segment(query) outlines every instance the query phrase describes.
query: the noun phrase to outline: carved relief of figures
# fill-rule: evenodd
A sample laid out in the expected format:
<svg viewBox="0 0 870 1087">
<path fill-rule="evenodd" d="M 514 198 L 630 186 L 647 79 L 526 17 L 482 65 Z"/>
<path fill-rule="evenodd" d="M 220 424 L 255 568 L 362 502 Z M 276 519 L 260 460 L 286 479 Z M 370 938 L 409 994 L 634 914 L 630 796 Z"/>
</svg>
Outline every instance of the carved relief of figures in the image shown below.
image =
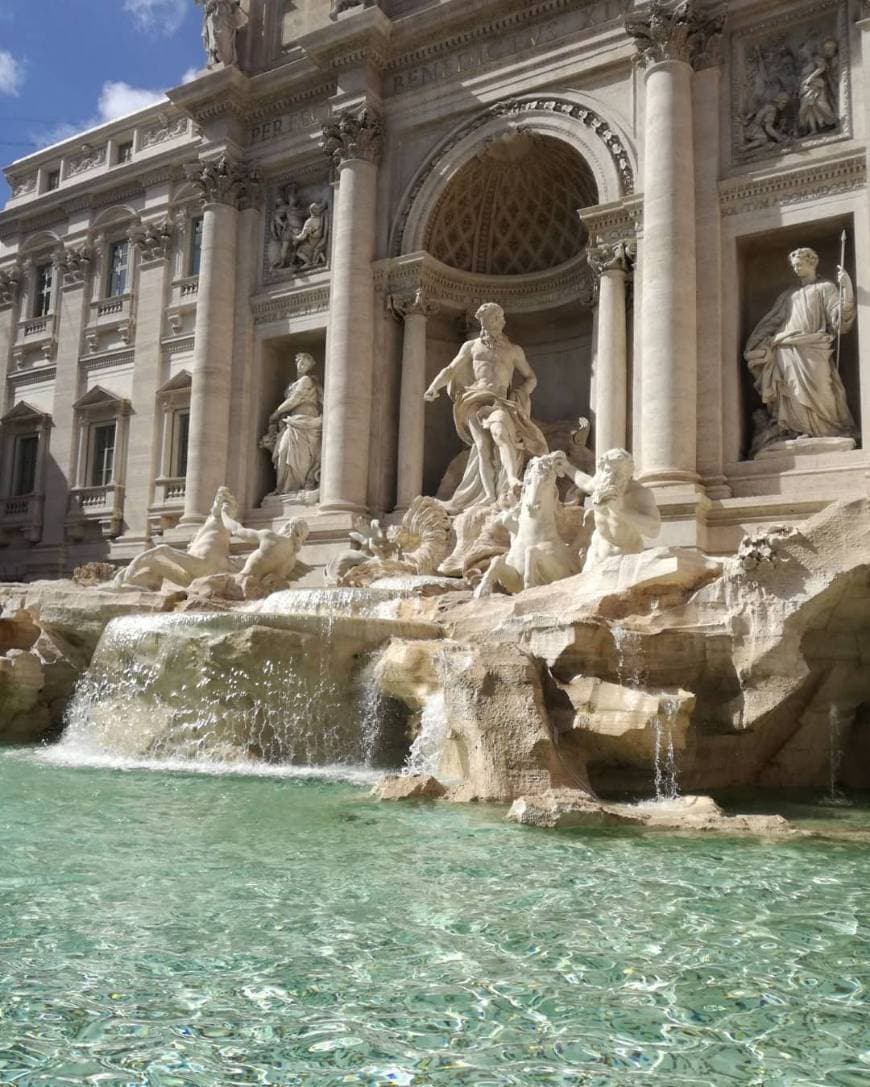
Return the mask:
<svg viewBox="0 0 870 1087">
<path fill-rule="evenodd" d="M 843 438 L 853 440 L 856 436 L 856 426 L 847 404 L 845 388 L 835 363 L 835 343 L 838 336 L 849 332 L 855 322 L 856 310 L 854 289 L 848 273 L 840 266 L 837 271 L 837 284 L 817 278 L 818 256 L 811 248 L 798 248 L 789 255 L 789 262 L 801 285 L 784 291 L 749 336 L 744 355 L 766 411 L 754 414 L 755 432 L 751 453 L 757 455 L 776 443 L 812 438 Z"/>
<path fill-rule="evenodd" d="M 314 491 L 319 487 L 322 432 L 322 387 L 312 375 L 317 363 L 310 354 L 300 353 L 296 357 L 297 380 L 290 384 L 285 392 L 285 398 L 270 417 L 268 430 L 261 441 L 261 446 L 270 452 L 276 473 L 276 486 L 274 494 L 283 495 Z"/>
<path fill-rule="evenodd" d="M 840 102 L 843 73 L 834 15 L 784 31 L 777 29 L 747 44 L 738 43 L 737 81 L 735 107 L 738 118 L 734 149 L 740 154 L 758 156 L 765 152 L 783 151 L 802 141 L 839 134 L 845 121 L 844 103 Z"/>
<path fill-rule="evenodd" d="M 202 39 L 207 58 L 207 66 L 211 68 L 219 65 L 229 66 L 237 64 L 237 35 L 239 30 L 247 24 L 247 16 L 242 10 L 240 0 L 196 0 L 197 5 L 204 6 Z"/>
<path fill-rule="evenodd" d="M 269 225 L 268 262 L 271 270 L 288 269 L 298 272 L 306 272 L 325 265 L 327 261 L 328 221 L 326 204 L 315 202 L 309 204 L 306 212 L 303 208 L 296 184 L 291 182 L 280 190 L 275 200 Z"/>
<path fill-rule="evenodd" d="M 14 265 L 6 269 L 0 269 L 0 305 L 7 305 L 14 304 L 18 297 L 21 284 L 21 270 L 18 266 Z"/>
</svg>

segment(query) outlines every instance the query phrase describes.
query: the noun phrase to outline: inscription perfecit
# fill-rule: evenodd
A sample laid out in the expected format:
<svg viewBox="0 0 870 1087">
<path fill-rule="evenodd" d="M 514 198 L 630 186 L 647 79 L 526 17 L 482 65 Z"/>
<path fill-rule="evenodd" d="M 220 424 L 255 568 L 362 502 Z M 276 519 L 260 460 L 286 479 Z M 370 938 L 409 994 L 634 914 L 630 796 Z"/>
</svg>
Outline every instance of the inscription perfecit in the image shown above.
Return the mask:
<svg viewBox="0 0 870 1087">
<path fill-rule="evenodd" d="M 319 127 L 329 114 L 328 105 L 319 105 L 304 108 L 300 110 L 274 118 L 269 119 L 255 125 L 250 130 L 250 143 L 255 144 L 262 143 L 305 130 Z"/>
</svg>

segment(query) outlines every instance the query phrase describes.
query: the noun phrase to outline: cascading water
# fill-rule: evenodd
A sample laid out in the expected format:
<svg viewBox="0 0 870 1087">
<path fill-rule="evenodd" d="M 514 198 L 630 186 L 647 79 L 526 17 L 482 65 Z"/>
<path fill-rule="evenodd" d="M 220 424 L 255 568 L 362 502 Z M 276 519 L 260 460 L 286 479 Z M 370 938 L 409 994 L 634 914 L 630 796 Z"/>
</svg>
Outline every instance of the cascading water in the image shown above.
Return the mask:
<svg viewBox="0 0 870 1087">
<path fill-rule="evenodd" d="M 444 746 L 448 732 L 448 721 L 446 711 L 444 690 L 440 690 L 426 697 L 420 717 L 419 730 L 412 744 L 405 767 L 406 773 L 418 775 L 438 775 Z"/>
<path fill-rule="evenodd" d="M 663 802 L 676 799 L 679 795 L 677 766 L 674 742 L 674 724 L 681 708 L 678 699 L 669 697 L 663 692 L 661 697 L 659 711 L 655 717 L 654 728 L 653 776 L 656 802 Z M 643 645 L 640 633 L 614 624 L 610 629 L 617 657 L 617 680 L 619 684 L 632 690 L 640 690 L 645 684 L 646 676 L 643 664 Z"/>
<path fill-rule="evenodd" d="M 655 758 L 654 773 L 655 795 L 657 801 L 677 799 L 679 793 L 677 779 L 677 769 L 673 736 L 673 726 L 679 710 L 679 703 L 674 699 L 664 698 L 655 721 Z"/>
<path fill-rule="evenodd" d="M 298 608 L 288 592 L 245 611 L 137 616 L 115 620 L 106 628 L 90 668 L 79 685 L 67 715 L 67 727 L 57 751 L 58 758 L 116 756 L 132 759 L 307 766 L 399 766 L 402 760 L 396 740 L 382 736 L 385 727 L 398 726 L 374 688 L 370 665 L 374 655 L 389 638 L 439 637 L 440 630 L 432 625 L 383 617 L 395 603 L 359 590 L 301 592 Z"/>
</svg>

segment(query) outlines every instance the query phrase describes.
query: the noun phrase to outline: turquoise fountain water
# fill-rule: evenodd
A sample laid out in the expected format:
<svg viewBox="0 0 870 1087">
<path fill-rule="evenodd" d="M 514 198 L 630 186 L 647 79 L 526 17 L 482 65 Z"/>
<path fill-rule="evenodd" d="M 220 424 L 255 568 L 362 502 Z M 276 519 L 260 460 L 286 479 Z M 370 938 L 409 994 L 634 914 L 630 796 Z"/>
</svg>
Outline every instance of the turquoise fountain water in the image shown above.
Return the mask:
<svg viewBox="0 0 870 1087">
<path fill-rule="evenodd" d="M 0 973 L 0 1084 L 21 1087 L 163 1087 L 405 1085 L 416 1087 L 821 1087 L 865 1087 L 870 1080 L 870 899 L 870 854 L 863 845 L 827 841 L 782 843 L 598 832 L 551 834 L 505 825 L 502 810 L 474 807 L 377 805 L 358 787 L 321 781 L 68 768 L 46 761 L 46 752 L 0 753 Z M 855 807 L 825 813 L 841 827 L 870 820 Z"/>
</svg>

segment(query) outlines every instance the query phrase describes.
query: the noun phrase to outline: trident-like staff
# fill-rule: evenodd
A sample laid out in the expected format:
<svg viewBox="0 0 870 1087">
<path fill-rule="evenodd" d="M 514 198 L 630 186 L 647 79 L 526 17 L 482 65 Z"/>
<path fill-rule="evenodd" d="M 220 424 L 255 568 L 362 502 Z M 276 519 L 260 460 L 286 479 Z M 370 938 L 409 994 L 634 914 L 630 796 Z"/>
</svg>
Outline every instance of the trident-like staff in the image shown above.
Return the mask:
<svg viewBox="0 0 870 1087">
<path fill-rule="evenodd" d="M 844 299 L 844 292 L 842 276 L 838 277 L 838 298 L 839 302 L 838 309 L 837 334 L 836 361 L 836 368 L 839 373 L 842 330 L 842 318 Z M 847 235 L 845 228 L 841 234 L 840 262 L 839 267 L 841 271 L 845 272 L 845 256 Z"/>
</svg>

